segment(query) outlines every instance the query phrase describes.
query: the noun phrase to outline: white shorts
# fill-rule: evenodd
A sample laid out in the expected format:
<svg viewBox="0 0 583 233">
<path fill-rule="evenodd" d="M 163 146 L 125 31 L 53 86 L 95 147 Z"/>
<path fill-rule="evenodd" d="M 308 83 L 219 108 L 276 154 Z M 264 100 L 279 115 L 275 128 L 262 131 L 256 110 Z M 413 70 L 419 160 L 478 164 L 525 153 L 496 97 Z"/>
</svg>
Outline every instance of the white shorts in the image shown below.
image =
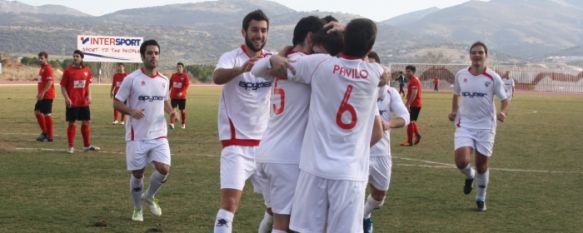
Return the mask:
<svg viewBox="0 0 583 233">
<path fill-rule="evenodd" d="M 332 180 L 318 177 L 300 170 L 300 172 L 293 202 L 290 226 L 292 230 L 303 233 L 319 233 L 323 232 L 332 233 L 356 233 L 363 232 L 363 222 L 364 202 L 366 182 L 362 181 Z"/>
<path fill-rule="evenodd" d="M 266 206 L 271 207 L 273 213 L 284 215 L 290 215 L 291 211 L 293 198 L 299 173 L 299 164 L 287 164 L 265 163 L 257 163 L 257 180 L 260 180 L 260 183 L 265 185 L 263 188 L 263 195 Z"/>
<path fill-rule="evenodd" d="M 367 181 L 377 189 L 383 191 L 388 191 L 390 183 L 392 163 L 391 159 L 387 156 L 370 156 L 369 173 L 369 181 Z"/>
<path fill-rule="evenodd" d="M 154 161 L 165 164 L 170 166 L 171 162 L 171 156 L 169 144 L 167 138 L 158 138 L 160 139 L 143 140 L 131 141 L 127 141 L 126 148 L 126 158 L 127 168 L 129 171 L 140 170 L 145 168 L 147 164 L 150 164 Z"/>
<path fill-rule="evenodd" d="M 492 155 L 494 143 L 495 136 L 495 132 L 491 130 L 487 129 L 470 129 L 462 127 L 458 127 L 455 132 L 454 141 L 454 146 L 455 150 L 456 150 L 462 147 L 471 147 L 475 150 L 484 155 L 488 157 Z"/>
<path fill-rule="evenodd" d="M 250 178 L 254 187 L 254 191 L 261 193 L 263 192 L 263 186 L 255 177 L 256 168 L 255 157 L 258 147 L 240 146 L 227 146 L 221 151 L 220 168 L 220 181 L 221 189 L 230 189 L 243 190 L 245 185 L 245 181 Z"/>
</svg>

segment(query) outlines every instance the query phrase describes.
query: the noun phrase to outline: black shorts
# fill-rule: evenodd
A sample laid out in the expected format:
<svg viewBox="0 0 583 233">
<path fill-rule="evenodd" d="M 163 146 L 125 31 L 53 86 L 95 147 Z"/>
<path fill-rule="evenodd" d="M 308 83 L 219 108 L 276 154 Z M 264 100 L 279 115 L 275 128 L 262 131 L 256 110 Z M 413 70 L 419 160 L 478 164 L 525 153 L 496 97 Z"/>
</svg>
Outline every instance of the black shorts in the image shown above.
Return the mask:
<svg viewBox="0 0 583 233">
<path fill-rule="evenodd" d="M 419 115 L 421 110 L 421 107 L 410 107 L 410 121 L 417 121 Z"/>
<path fill-rule="evenodd" d="M 43 100 L 38 100 L 35 105 L 34 109 L 35 113 L 37 111 L 42 113 L 46 115 L 47 114 L 51 114 L 52 112 L 52 108 L 53 100 L 51 99 L 41 99 Z"/>
<path fill-rule="evenodd" d="M 88 107 L 73 107 L 71 108 L 66 108 L 66 120 L 67 122 L 80 121 L 89 121 L 90 119 L 90 108 Z"/>
<path fill-rule="evenodd" d="M 178 107 L 180 110 L 184 110 L 185 109 L 186 99 L 171 99 L 171 104 L 172 108 L 176 108 L 178 105 Z"/>
</svg>

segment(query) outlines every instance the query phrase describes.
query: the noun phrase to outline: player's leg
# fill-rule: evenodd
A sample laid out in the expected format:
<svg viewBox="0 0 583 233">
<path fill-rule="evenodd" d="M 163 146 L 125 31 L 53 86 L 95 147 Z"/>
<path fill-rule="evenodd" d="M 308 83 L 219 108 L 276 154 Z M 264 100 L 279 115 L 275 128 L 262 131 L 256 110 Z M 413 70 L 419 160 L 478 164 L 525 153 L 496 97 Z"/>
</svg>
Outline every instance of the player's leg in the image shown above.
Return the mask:
<svg viewBox="0 0 583 233">
<path fill-rule="evenodd" d="M 474 180 L 475 174 L 475 170 L 471 166 L 470 161 L 470 157 L 474 150 L 474 140 L 471 135 L 471 132 L 464 128 L 456 128 L 454 139 L 454 146 L 455 150 L 454 157 L 456 166 L 460 171 L 461 173 L 465 175 L 464 188 L 463 190 L 464 194 L 469 194 L 472 189 L 472 184 Z"/>
<path fill-rule="evenodd" d="M 221 154 L 220 170 L 221 194 L 220 208 L 217 214 L 214 227 L 214 233 L 228 233 L 232 232 L 232 223 L 236 212 L 240 204 L 243 189 L 245 185 L 245 181 L 255 173 L 256 166 L 254 158 L 256 147 L 230 146 L 223 148 Z"/>
<path fill-rule="evenodd" d="M 118 119 L 119 113 L 114 107 L 113 113 L 113 117 L 114 121 L 111 123 L 115 125 L 119 123 Z"/>
<path fill-rule="evenodd" d="M 171 106 L 173 110 L 177 110 L 176 109 L 178 105 L 178 100 L 176 99 L 171 99 Z M 169 121 L 169 125 L 168 126 L 172 129 L 176 128 L 175 127 L 174 123 L 175 123 L 174 121 L 175 119 L 171 117 L 170 117 Z"/>
<path fill-rule="evenodd" d="M 91 144 L 90 139 L 91 132 L 90 129 L 90 108 L 88 107 L 81 107 L 83 108 L 79 108 L 79 117 L 78 119 L 82 121 L 81 130 L 84 146 L 84 150 L 85 152 L 94 151 L 98 151 L 101 149 L 100 148 Z"/>
<path fill-rule="evenodd" d="M 251 179 L 253 186 L 254 192 L 261 193 L 264 199 L 265 209 L 264 215 L 262 219 L 259 224 L 258 233 L 268 233 L 272 232 L 273 228 L 273 213 L 271 207 L 271 195 L 269 191 L 270 190 L 269 183 L 270 178 L 266 172 L 266 168 L 267 164 L 265 163 L 257 163 L 256 173 L 251 177 Z"/>
<path fill-rule="evenodd" d="M 365 196 L 366 181 L 362 181 L 330 180 L 329 182 L 327 193 L 330 205 L 327 216 L 327 227 L 326 232 L 330 233 L 337 232 L 362 232 L 363 226 L 362 214 L 364 211 L 364 204 L 363 200 Z"/>
<path fill-rule="evenodd" d="M 186 105 L 186 99 L 182 100 L 181 100 L 179 104 L 179 109 L 181 113 L 181 120 L 182 124 L 181 128 L 184 129 L 186 128 L 186 113 L 185 109 Z"/>
<path fill-rule="evenodd" d="M 370 193 L 365 202 L 364 211 L 364 219 L 363 223 L 364 231 L 366 233 L 372 232 L 373 228 L 373 223 L 371 219 L 371 215 L 373 210 L 378 209 L 384 204 L 387 190 L 388 191 L 390 182 L 392 162 L 389 156 L 370 156 L 369 177 L 369 181 Z"/>
<path fill-rule="evenodd" d="M 476 168 L 477 172 L 476 177 L 477 188 L 476 193 L 476 203 L 479 211 L 486 211 L 486 195 L 489 182 L 489 175 L 488 162 L 493 150 L 495 133 L 489 130 L 482 130 L 478 132 L 476 137 L 478 138 L 476 145 Z"/>
<path fill-rule="evenodd" d="M 45 140 L 46 138 L 46 133 L 45 120 L 44 116 L 40 110 L 41 110 L 42 100 L 38 100 L 35 105 L 34 110 L 35 116 L 40 129 L 41 129 L 41 133 L 36 139 L 36 140 L 41 142 Z"/>
<path fill-rule="evenodd" d="M 296 188 L 296 186 L 300 170 L 297 164 L 265 164 L 265 172 L 267 173 L 268 181 L 266 185 L 265 192 L 269 194 L 270 203 L 273 213 L 273 229 L 286 232 L 290 229 L 289 228 L 292 208 L 292 204 Z"/>
<path fill-rule="evenodd" d="M 53 100 L 44 100 L 45 104 L 41 110 L 41 113 L 43 113 L 45 124 L 46 135 L 48 142 L 52 142 L 53 140 L 53 123 L 52 110 L 52 106 Z"/>
<path fill-rule="evenodd" d="M 143 195 L 143 199 L 148 205 L 153 215 L 158 216 L 162 216 L 162 211 L 155 196 L 155 195 L 161 187 L 166 181 L 169 174 L 171 161 L 170 149 L 169 147 L 168 140 L 164 138 L 161 139 L 157 139 L 148 141 L 147 142 L 149 149 L 149 156 L 148 161 L 153 163 L 155 169 L 150 177 L 150 182 L 149 186 L 147 190 Z"/>
<path fill-rule="evenodd" d="M 141 202 L 141 197 L 143 190 L 143 181 L 144 169 L 146 165 L 146 156 L 142 148 L 143 146 L 137 141 L 128 141 L 126 145 L 126 159 L 127 169 L 131 172 L 130 179 L 130 192 L 133 202 L 133 206 L 132 221 L 143 221 L 143 214 Z"/>
<path fill-rule="evenodd" d="M 66 108 L 66 120 L 68 123 L 67 132 L 68 146 L 67 153 L 72 154 L 74 153 L 74 142 L 76 131 L 76 126 L 75 124 L 77 116 L 77 109 L 79 108 Z"/>
<path fill-rule="evenodd" d="M 413 128 L 413 132 L 415 137 L 414 144 L 416 145 L 420 142 L 421 138 L 421 136 L 419 128 L 417 123 L 418 119 L 421 109 L 421 107 L 415 107 L 415 117 L 414 121 L 412 121 Z"/>
</svg>

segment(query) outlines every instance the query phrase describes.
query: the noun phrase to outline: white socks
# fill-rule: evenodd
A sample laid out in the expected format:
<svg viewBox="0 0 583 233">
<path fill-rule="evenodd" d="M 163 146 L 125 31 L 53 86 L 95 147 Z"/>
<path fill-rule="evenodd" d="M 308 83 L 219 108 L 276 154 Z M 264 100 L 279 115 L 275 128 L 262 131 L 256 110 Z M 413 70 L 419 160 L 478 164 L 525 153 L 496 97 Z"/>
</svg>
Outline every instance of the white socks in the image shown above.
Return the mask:
<svg viewBox="0 0 583 233">
<path fill-rule="evenodd" d="M 287 233 L 287 231 L 280 230 L 274 229 L 270 232 L 273 233 Z"/>
<path fill-rule="evenodd" d="M 232 224 L 234 216 L 234 213 L 232 213 L 228 211 L 220 208 L 217 214 L 214 226 L 214 233 L 232 233 Z"/>
<path fill-rule="evenodd" d="M 267 233 L 272 232 L 273 220 L 273 216 L 271 215 L 266 211 L 264 212 L 264 216 L 259 225 L 258 233 Z"/>
<path fill-rule="evenodd" d="M 141 178 L 136 178 L 133 174 L 131 175 L 130 176 L 130 189 L 131 195 L 133 200 L 134 208 L 141 208 L 141 197 L 143 186 L 143 179 Z"/>
<path fill-rule="evenodd" d="M 487 188 L 489 181 L 489 168 L 485 173 L 481 174 L 478 173 L 476 176 L 476 182 L 477 186 L 476 195 L 476 200 L 478 200 L 485 201 L 486 197 Z"/>
<path fill-rule="evenodd" d="M 150 184 L 145 197 L 150 200 L 151 200 L 164 182 L 166 182 L 166 179 L 167 175 L 163 175 L 156 170 L 152 173 L 152 174 L 150 178 Z"/>
<path fill-rule="evenodd" d="M 466 176 L 466 179 L 473 179 L 475 175 L 476 172 L 475 171 L 471 166 L 469 162 L 466 167 L 462 169 L 460 169 L 460 172 Z"/>
<path fill-rule="evenodd" d="M 369 193 L 365 203 L 364 214 L 364 219 L 367 219 L 371 217 L 371 214 L 374 209 L 381 207 L 384 203 L 384 199 L 380 201 L 375 200 Z"/>
</svg>

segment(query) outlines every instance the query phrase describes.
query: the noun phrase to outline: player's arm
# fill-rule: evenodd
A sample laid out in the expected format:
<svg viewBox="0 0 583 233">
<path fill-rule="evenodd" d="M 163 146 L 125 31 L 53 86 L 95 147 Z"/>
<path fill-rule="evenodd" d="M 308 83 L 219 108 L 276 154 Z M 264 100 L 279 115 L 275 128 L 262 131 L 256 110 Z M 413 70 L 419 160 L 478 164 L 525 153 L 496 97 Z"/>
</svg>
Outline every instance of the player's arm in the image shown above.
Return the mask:
<svg viewBox="0 0 583 233">
<path fill-rule="evenodd" d="M 71 100 L 66 87 L 69 79 L 67 70 L 64 71 L 62 77 L 60 84 L 61 91 L 65 100 L 66 106 L 68 108 L 72 107 L 71 106 Z"/>
<path fill-rule="evenodd" d="M 112 78 L 112 83 L 110 91 L 110 98 L 113 98 L 114 96 L 115 79 L 115 75 L 113 79 Z"/>
<path fill-rule="evenodd" d="M 504 122 L 508 113 L 510 103 L 509 105 L 509 103 L 508 99 L 505 99 L 501 101 L 501 109 L 499 113 L 497 114 L 497 118 L 500 122 Z"/>
<path fill-rule="evenodd" d="M 246 72 L 249 72 L 253 66 L 255 62 L 260 58 L 256 57 L 252 57 L 247 60 L 243 65 L 239 67 L 227 68 L 219 68 L 214 71 L 213 76 L 213 80 L 215 84 L 219 84 L 219 85 L 227 83 L 238 76 Z"/>
<path fill-rule="evenodd" d="M 139 119 L 143 118 L 144 116 L 143 110 L 132 109 L 128 107 L 125 103 L 115 98 L 113 100 L 113 105 L 114 109 L 127 115 L 131 116 L 132 118 Z"/>
<path fill-rule="evenodd" d="M 390 99 L 391 97 L 390 105 L 390 109 L 391 113 L 395 114 L 397 118 L 391 119 L 390 123 L 389 128 L 400 128 L 405 126 L 409 124 L 410 118 L 410 114 L 408 110 L 404 104 L 400 95 L 397 90 L 391 87 L 390 86 L 391 90 L 389 93 Z"/>
<path fill-rule="evenodd" d="M 411 93 L 408 99 L 407 98 L 406 107 L 409 108 L 410 108 L 418 93 L 418 92 L 417 88 L 413 89 L 412 89 Z"/>
<path fill-rule="evenodd" d="M 452 100 L 451 112 L 449 113 L 448 117 L 450 121 L 454 121 L 456 117 L 459 107 L 459 96 L 454 94 Z"/>
<path fill-rule="evenodd" d="M 382 139 L 384 131 L 383 129 L 383 125 L 381 117 L 379 115 L 375 115 L 375 117 L 373 127 L 370 144 L 371 147 L 376 144 L 376 143 Z"/>
<path fill-rule="evenodd" d="M 42 100 L 44 96 L 54 82 L 52 78 L 50 76 L 45 85 L 41 90 L 41 91 L 37 96 L 37 100 Z"/>
<path fill-rule="evenodd" d="M 91 77 L 90 76 L 87 80 L 86 84 L 86 88 L 87 90 L 85 98 L 86 98 L 88 104 L 91 104 L 92 99 L 91 96 L 91 89 L 89 84 L 90 84 Z"/>
</svg>

